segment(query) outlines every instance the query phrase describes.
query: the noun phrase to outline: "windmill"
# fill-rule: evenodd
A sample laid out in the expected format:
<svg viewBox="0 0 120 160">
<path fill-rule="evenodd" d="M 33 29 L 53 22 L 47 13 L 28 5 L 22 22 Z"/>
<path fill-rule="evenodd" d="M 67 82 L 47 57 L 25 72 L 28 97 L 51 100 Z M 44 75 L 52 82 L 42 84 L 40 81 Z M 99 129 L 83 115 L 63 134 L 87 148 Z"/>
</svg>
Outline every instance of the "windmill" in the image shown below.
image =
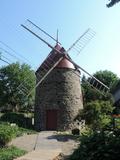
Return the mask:
<svg viewBox="0 0 120 160">
<path fill-rule="evenodd" d="M 30 91 L 25 88 L 24 87 L 24 82 L 18 86 L 18 89 L 23 93 L 27 94 L 29 97 L 33 90 L 36 90 L 35 111 L 35 125 L 37 130 L 55 130 L 53 129 L 62 130 L 70 129 L 74 128 L 74 122 L 73 124 L 74 119 L 82 108 L 83 108 L 82 97 L 80 82 L 80 72 L 82 71 L 87 75 L 90 77 L 88 82 L 93 88 L 98 89 L 100 93 L 105 94 L 109 91 L 109 88 L 104 84 L 96 78 L 90 74 L 88 72 L 73 61 L 68 53 L 72 50 L 76 50 L 79 54 L 81 51 L 93 37 L 95 33 L 90 29 L 88 29 L 70 46 L 68 50 L 66 50 L 61 46 L 60 42 L 59 42 L 42 29 L 31 21 L 27 19 L 28 25 L 23 25 L 22 23 L 22 27 L 28 31 L 52 49 L 52 50 L 41 65 L 36 72 L 36 86 Z M 41 31 L 51 38 L 56 41 L 56 45 L 54 46 L 53 46 L 49 43 L 39 36 L 40 35 L 33 30 L 36 30 Z"/>
</svg>

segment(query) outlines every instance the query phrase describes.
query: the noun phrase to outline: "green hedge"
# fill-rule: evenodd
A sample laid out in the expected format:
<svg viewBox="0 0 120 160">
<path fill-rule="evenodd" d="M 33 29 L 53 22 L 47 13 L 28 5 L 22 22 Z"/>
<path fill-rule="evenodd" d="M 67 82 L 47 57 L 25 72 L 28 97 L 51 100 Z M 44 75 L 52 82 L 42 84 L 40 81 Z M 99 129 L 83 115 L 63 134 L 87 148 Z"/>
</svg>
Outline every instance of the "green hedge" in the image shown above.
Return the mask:
<svg viewBox="0 0 120 160">
<path fill-rule="evenodd" d="M 0 120 L 3 121 L 12 123 L 16 123 L 19 127 L 29 128 L 32 129 L 33 128 L 32 123 L 32 118 L 30 117 L 26 117 L 24 113 L 14 113 L 10 112 L 12 113 L 6 113 L 1 116 Z"/>
<path fill-rule="evenodd" d="M 19 149 L 13 146 L 9 147 L 0 149 L 0 160 L 12 160 L 25 154 L 26 152 L 26 151 Z"/>
</svg>

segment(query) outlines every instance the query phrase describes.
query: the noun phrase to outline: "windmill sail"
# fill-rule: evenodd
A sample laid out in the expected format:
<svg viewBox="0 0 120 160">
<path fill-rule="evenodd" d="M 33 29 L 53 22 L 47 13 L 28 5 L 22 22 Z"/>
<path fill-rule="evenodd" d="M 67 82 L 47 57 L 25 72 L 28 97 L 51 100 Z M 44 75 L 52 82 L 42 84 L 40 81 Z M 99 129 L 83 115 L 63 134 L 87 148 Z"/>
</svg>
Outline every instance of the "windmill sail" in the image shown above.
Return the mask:
<svg viewBox="0 0 120 160">
<path fill-rule="evenodd" d="M 63 54 L 59 54 L 59 55 L 55 53 L 56 54 L 54 58 L 52 57 L 51 59 L 51 54 L 48 58 L 47 61 L 44 62 L 42 66 L 42 70 L 40 75 L 39 76 L 39 80 L 35 87 L 26 95 L 29 96 L 35 88 L 37 88 L 39 85 L 47 76 L 58 64 L 63 58 L 64 57 Z"/>
<path fill-rule="evenodd" d="M 23 26 L 27 26 L 25 27 L 28 28 L 34 32 L 37 33 L 38 36 L 40 33 L 41 32 L 48 36 L 49 37 L 56 42 L 56 43 L 61 45 L 61 43 L 57 40 L 59 39 L 56 39 L 49 34 L 37 25 L 30 20 L 28 18 L 25 25 L 21 25 Z"/>
<path fill-rule="evenodd" d="M 54 54 L 54 57 L 50 57 L 53 56 L 53 55 L 49 54 L 47 58 L 47 61 L 43 61 L 45 62 L 41 65 L 42 69 L 41 74 L 39 76 L 39 80 L 35 87 L 30 91 L 26 90 L 24 87 L 24 85 L 22 85 L 19 87 L 17 88 L 21 88 L 22 87 L 21 91 L 27 93 L 27 96 L 29 96 L 32 92 L 47 76 L 58 64 L 64 57 L 68 58 L 69 61 L 73 63 L 76 67 L 77 68 L 78 68 L 84 72 L 90 77 L 88 83 L 93 87 L 100 91 L 103 95 L 105 93 L 110 89 L 107 86 L 90 74 L 81 67 L 71 60 L 71 58 L 69 58 L 68 52 L 69 52 L 73 49 L 77 50 L 77 51 L 79 54 L 82 50 L 93 37 L 95 34 L 95 32 L 90 29 L 89 29 L 81 36 L 75 41 L 67 51 L 63 50 L 60 50 L 56 48 L 58 47 L 54 47 L 48 43 L 48 42 L 43 39 L 35 32 L 30 29 L 31 28 L 25 25 L 20 25 L 24 28 L 39 39 L 47 45 L 53 50 Z M 37 26 L 32 22 L 28 20 L 31 25 L 38 29 L 40 28 Z"/>
<path fill-rule="evenodd" d="M 72 50 L 76 51 L 78 54 L 82 51 L 85 47 L 95 35 L 95 33 L 92 29 L 88 28 L 77 40 L 73 43 L 67 51 L 67 53 L 71 51 Z"/>
<path fill-rule="evenodd" d="M 97 90 L 104 95 L 111 90 L 110 89 L 110 88 L 98 79 L 92 75 L 84 69 L 78 65 L 70 59 L 68 60 L 72 63 L 85 73 L 85 75 L 89 76 L 88 80 L 86 82 L 91 86 Z"/>
<path fill-rule="evenodd" d="M 27 81 L 28 78 L 29 80 L 29 74 L 28 76 L 25 80 L 24 82 L 23 82 L 17 87 L 18 93 L 21 93 L 28 96 L 32 93 L 37 86 L 39 86 L 39 85 L 47 76 L 57 65 L 63 58 L 63 57 L 62 53 L 61 55 L 55 55 L 54 59 L 51 59 L 51 54 L 48 58 L 47 61 L 44 62 L 41 67 L 42 69 L 40 74 L 37 73 L 38 77 L 39 77 L 39 81 L 38 82 L 33 89 L 29 90 L 26 86 L 25 88 Z"/>
</svg>

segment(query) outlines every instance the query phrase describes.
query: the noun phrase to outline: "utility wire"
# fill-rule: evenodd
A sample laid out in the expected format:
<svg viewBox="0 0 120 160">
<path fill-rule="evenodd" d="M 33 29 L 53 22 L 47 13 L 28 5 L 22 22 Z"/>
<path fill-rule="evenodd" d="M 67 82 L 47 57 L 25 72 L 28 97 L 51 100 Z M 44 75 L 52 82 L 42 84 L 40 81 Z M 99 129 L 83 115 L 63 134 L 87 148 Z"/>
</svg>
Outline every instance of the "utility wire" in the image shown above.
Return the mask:
<svg viewBox="0 0 120 160">
<path fill-rule="evenodd" d="M 22 62 L 27 63 L 30 65 L 33 64 L 31 65 L 35 66 L 36 69 L 36 65 L 32 62 L 19 53 L 15 50 L 9 46 L 4 42 L 1 40 L 0 39 L 0 43 L 7 47 L 8 48 L 17 55 L 22 58 Z M 0 17 L 0 22 L 1 20 L 3 24 L 6 24 L 4 25 L 9 27 L 7 28 L 11 31 L 16 32 L 19 37 L 22 38 L 24 37 L 20 35 L 22 34 L 18 32 L 19 30 L 18 31 L 16 27 L 12 25 L 12 26 L 7 23 L 4 19 Z"/>
<path fill-rule="evenodd" d="M 6 59 L 8 61 L 12 63 L 12 61 L 5 56 L 3 54 L 2 57 Z"/>
<path fill-rule="evenodd" d="M 12 51 L 10 53 L 8 50 L 1 48 L 0 49 L 9 55 L 20 61 L 25 62 L 26 62 L 31 65 L 31 64 L 35 66 L 37 65 L 34 64 L 26 58 L 17 52 L 12 48 L 6 44 L 6 43 L 1 40 L 0 39 L 0 43 L 4 46 L 10 50 Z M 6 26 L 7 25 L 10 30 L 11 32 L 11 30 L 15 32 L 16 30 L 15 26 L 13 30 L 13 27 L 9 26 L 8 23 L 7 24 L 4 20 L 3 22 Z M 0 60 L 8 64 L 10 64 L 10 63 L 2 58 L 1 57 L 0 55 Z M 24 82 L 21 84 L 19 85 L 24 85 L 24 83 L 28 80 L 26 79 L 30 76 L 28 75 L 26 75 L 26 77 L 25 82 Z M 18 34 L 20 32 L 17 32 L 17 35 L 20 35 L 18 36 L 22 37 L 21 34 Z M 5 58 L 7 59 L 9 58 L 6 58 L 4 55 L 4 59 Z M 18 58 L 19 55 L 20 58 Z M 21 88 L 20 91 L 22 91 Z M 35 75 L 35 70 L 34 73 Z M 3 57 L 3 55 L 1 56 Z M 9 28 L 10 27 L 12 28 Z M 15 54 L 12 54 L 13 53 Z"/>
<path fill-rule="evenodd" d="M 1 58 L 0 59 L 0 60 L 8 64 L 11 64 L 5 60 Z"/>
<path fill-rule="evenodd" d="M 7 47 L 8 48 L 17 55 L 19 55 L 19 57 L 21 57 L 23 62 L 28 62 L 27 63 L 29 62 L 29 64 L 32 64 L 30 61 L 19 53 L 14 50 L 14 49 L 9 46 L 4 42 L 1 40 L 0 39 L 0 43 Z M 1 20 L 3 24 L 5 24 L 6 27 L 7 25 L 10 31 L 13 30 L 11 31 L 18 33 L 16 34 L 20 36 L 18 37 L 22 37 L 21 34 L 17 34 L 20 33 L 16 30 L 15 26 L 12 25 L 12 26 L 7 23 L 4 19 L 0 17 L 0 21 Z M 24 61 L 23 60 L 24 58 Z"/>
<path fill-rule="evenodd" d="M 0 42 L 2 44 L 13 52 L 20 57 L 21 57 L 21 59 L 9 52 L 9 54 L 10 54 L 16 58 L 21 61 L 22 60 L 23 62 L 23 58 L 25 62 L 26 60 L 28 64 L 28 61 L 30 64 L 29 60 L 24 57 L 13 49 L 5 43 L 1 41 Z M 5 51 L 3 48 L 4 51 L 8 53 L 8 51 Z"/>
<path fill-rule="evenodd" d="M 11 56 L 20 61 L 22 60 L 20 59 L 16 56 L 10 52 L 0 47 L 0 49 Z"/>
</svg>

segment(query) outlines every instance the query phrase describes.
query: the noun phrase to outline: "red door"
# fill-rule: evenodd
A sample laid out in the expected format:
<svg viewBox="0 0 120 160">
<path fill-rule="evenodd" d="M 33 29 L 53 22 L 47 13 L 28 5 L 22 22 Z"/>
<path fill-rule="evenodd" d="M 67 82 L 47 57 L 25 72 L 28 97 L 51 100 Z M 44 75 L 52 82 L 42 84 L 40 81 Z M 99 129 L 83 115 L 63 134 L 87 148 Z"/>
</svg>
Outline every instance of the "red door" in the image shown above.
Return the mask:
<svg viewBox="0 0 120 160">
<path fill-rule="evenodd" d="M 57 128 L 57 110 L 47 110 L 46 113 L 46 129 L 49 130 L 56 130 Z"/>
</svg>

